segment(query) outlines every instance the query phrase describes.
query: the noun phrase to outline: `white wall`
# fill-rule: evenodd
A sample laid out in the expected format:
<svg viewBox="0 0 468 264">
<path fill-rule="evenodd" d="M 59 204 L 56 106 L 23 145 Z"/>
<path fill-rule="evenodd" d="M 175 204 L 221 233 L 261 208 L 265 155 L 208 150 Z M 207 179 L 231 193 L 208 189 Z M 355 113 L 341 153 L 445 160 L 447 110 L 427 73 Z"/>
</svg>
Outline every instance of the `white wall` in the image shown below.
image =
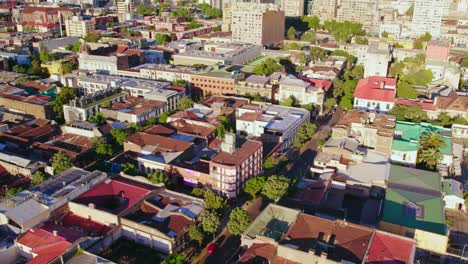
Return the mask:
<svg viewBox="0 0 468 264">
<path fill-rule="evenodd" d="M 391 160 L 395 162 L 397 162 L 408 165 L 412 165 L 414 166 L 416 165 L 417 157 L 417 151 L 400 151 L 392 150 Z"/>
</svg>

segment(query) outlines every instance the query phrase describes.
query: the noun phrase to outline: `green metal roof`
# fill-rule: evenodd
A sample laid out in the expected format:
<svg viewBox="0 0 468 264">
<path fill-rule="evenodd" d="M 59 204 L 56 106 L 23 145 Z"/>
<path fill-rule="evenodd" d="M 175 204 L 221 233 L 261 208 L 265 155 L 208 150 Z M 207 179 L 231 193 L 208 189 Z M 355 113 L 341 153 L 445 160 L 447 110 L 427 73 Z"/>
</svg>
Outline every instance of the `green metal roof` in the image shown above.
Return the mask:
<svg viewBox="0 0 468 264">
<path fill-rule="evenodd" d="M 438 173 L 399 166 L 391 165 L 388 185 L 384 202 L 383 219 L 386 222 L 439 234 L 446 235 L 446 230 L 443 199 L 441 191 L 442 187 L 440 175 Z M 418 217 L 415 211 L 410 210 L 414 205 L 418 207 L 421 213 Z"/>
<path fill-rule="evenodd" d="M 417 150 L 419 145 L 418 141 L 421 136 L 427 133 L 432 132 L 443 134 L 451 134 L 451 129 L 433 125 L 429 123 L 419 123 L 403 121 L 396 121 L 395 133 L 401 134 L 400 138 L 395 138 L 393 142 L 392 149 L 400 151 L 410 151 Z M 447 136 L 443 135 L 442 138 L 445 143 L 444 147 L 439 149 L 442 154 L 452 155 L 452 149 L 451 138 Z"/>
</svg>

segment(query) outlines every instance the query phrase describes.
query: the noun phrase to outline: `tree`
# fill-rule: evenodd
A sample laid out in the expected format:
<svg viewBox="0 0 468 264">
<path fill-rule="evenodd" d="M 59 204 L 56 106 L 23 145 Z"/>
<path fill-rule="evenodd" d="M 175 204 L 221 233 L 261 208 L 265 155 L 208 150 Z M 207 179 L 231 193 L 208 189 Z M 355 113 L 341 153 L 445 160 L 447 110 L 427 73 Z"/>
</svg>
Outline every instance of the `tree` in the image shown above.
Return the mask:
<svg viewBox="0 0 468 264">
<path fill-rule="evenodd" d="M 66 46 L 66 49 L 70 51 L 78 52 L 81 46 L 81 42 L 80 41 L 76 41 L 74 44 L 70 44 Z"/>
<path fill-rule="evenodd" d="M 123 163 L 121 166 L 121 171 L 126 174 L 129 175 L 135 175 L 137 174 L 137 170 L 136 167 L 133 163 L 127 162 L 128 163 Z"/>
<path fill-rule="evenodd" d="M 51 159 L 51 163 L 54 173 L 55 174 L 59 174 L 73 166 L 71 159 L 66 152 L 62 151 L 58 151 Z"/>
<path fill-rule="evenodd" d="M 417 160 L 419 164 L 423 164 L 430 169 L 434 169 L 443 157 L 442 152 L 441 154 L 440 149 L 445 147 L 445 143 L 441 135 L 435 132 L 430 132 L 421 136 L 419 140 L 419 144 Z"/>
<path fill-rule="evenodd" d="M 179 87 L 188 88 L 188 83 L 185 81 L 181 79 L 177 79 L 173 81 L 172 84 L 174 86 Z"/>
<path fill-rule="evenodd" d="M 349 95 L 345 95 L 340 99 L 340 103 L 339 104 L 342 108 L 346 110 L 350 110 L 353 109 L 353 97 Z"/>
<path fill-rule="evenodd" d="M 266 180 L 267 179 L 263 176 L 257 176 L 246 181 L 244 191 L 249 194 L 253 198 L 251 199 L 255 199 L 256 195 L 262 190 L 265 184 Z"/>
<path fill-rule="evenodd" d="M 155 39 L 158 45 L 164 45 L 172 40 L 172 38 L 167 34 L 165 34 L 159 33 L 155 35 Z"/>
<path fill-rule="evenodd" d="M 332 109 L 337 103 L 335 98 L 328 98 L 324 103 L 325 108 L 328 110 Z"/>
<path fill-rule="evenodd" d="M 253 70 L 253 73 L 257 75 L 261 75 L 268 76 L 275 72 L 283 71 L 282 70 L 283 68 L 282 67 L 276 60 L 271 58 L 264 59 L 261 63 L 256 65 Z"/>
<path fill-rule="evenodd" d="M 363 45 L 368 45 L 369 43 L 368 39 L 364 37 L 355 37 L 355 43 Z"/>
<path fill-rule="evenodd" d="M 102 38 L 101 34 L 97 31 L 93 31 L 89 33 L 84 37 L 84 40 L 87 42 L 92 42 L 96 43 L 97 42 Z"/>
<path fill-rule="evenodd" d="M 99 113 L 95 115 L 90 117 L 88 120 L 90 122 L 95 123 L 99 125 L 105 124 L 106 122 L 106 118 L 105 118 L 103 113 L 100 111 Z"/>
<path fill-rule="evenodd" d="M 44 49 L 39 52 L 39 58 L 41 62 L 42 63 L 46 63 L 50 61 L 57 60 L 58 58 L 54 54 L 49 52 L 45 49 Z"/>
<path fill-rule="evenodd" d="M 343 50 L 333 50 L 330 55 L 333 56 L 339 56 L 346 57 L 348 65 L 348 66 L 352 65 L 356 62 L 357 58 L 354 56 L 350 54 Z"/>
<path fill-rule="evenodd" d="M 156 10 L 153 8 L 147 5 L 139 4 L 141 5 L 138 5 L 135 11 L 135 15 L 136 14 L 147 16 L 152 15 L 154 14 Z"/>
<path fill-rule="evenodd" d="M 110 133 L 113 138 L 118 145 L 122 146 L 124 142 L 128 136 L 128 134 L 122 129 L 113 128 Z"/>
<path fill-rule="evenodd" d="M 69 103 L 69 101 L 75 98 L 76 98 L 76 93 L 74 89 L 69 87 L 62 87 L 56 97 L 54 101 L 51 102 L 52 109 L 55 115 L 55 119 L 57 123 L 62 124 L 64 123 L 63 112 L 63 105 Z"/>
<path fill-rule="evenodd" d="M 299 149 L 303 147 L 305 143 L 309 141 L 315 133 L 317 128 L 315 124 L 309 123 L 304 123 L 298 130 L 295 138 L 293 144 L 295 148 Z"/>
<path fill-rule="evenodd" d="M 169 182 L 169 181 L 168 177 L 164 174 L 162 170 L 155 170 L 155 171 L 147 175 L 147 177 L 152 183 L 157 184 L 162 183 L 167 186 Z"/>
<path fill-rule="evenodd" d="M 285 99 L 280 102 L 280 105 L 290 107 L 292 107 L 296 105 L 296 101 L 297 101 L 295 97 L 293 96 L 291 96 Z"/>
<path fill-rule="evenodd" d="M 432 37 L 430 33 L 426 32 L 425 34 L 414 40 L 413 44 L 413 48 L 416 49 L 423 49 L 424 46 L 423 43 L 428 42 L 432 39 Z"/>
<path fill-rule="evenodd" d="M 243 209 L 239 207 L 235 207 L 230 214 L 228 224 L 227 222 L 227 227 L 230 233 L 236 236 L 240 235 L 246 230 L 250 223 L 250 218 L 246 210 Z"/>
<path fill-rule="evenodd" d="M 200 24 L 197 20 L 193 19 L 188 25 L 188 29 L 196 29 L 202 26 Z"/>
<path fill-rule="evenodd" d="M 188 109 L 193 107 L 194 103 L 189 97 L 184 97 L 179 101 L 178 106 L 178 110 L 180 111 L 184 111 Z"/>
<path fill-rule="evenodd" d="M 212 8 L 209 4 L 203 3 L 204 4 L 199 4 L 197 7 L 201 10 L 202 10 L 206 17 L 209 18 L 220 18 L 222 17 L 222 13 L 220 9 L 214 8 Z"/>
<path fill-rule="evenodd" d="M 266 196 L 268 199 L 272 200 L 276 203 L 287 193 L 289 186 L 290 180 L 287 178 L 283 176 L 273 175 L 268 178 L 262 191 L 262 194 Z"/>
<path fill-rule="evenodd" d="M 198 219 L 204 232 L 212 234 L 215 234 L 220 225 L 221 222 L 220 217 L 216 211 L 212 210 L 205 209 L 205 210 L 201 212 Z"/>
<path fill-rule="evenodd" d="M 198 197 L 203 197 L 205 192 L 202 188 L 193 188 L 191 194 L 192 195 Z"/>
<path fill-rule="evenodd" d="M 110 144 L 100 144 L 96 146 L 95 149 L 96 154 L 103 157 L 111 157 L 113 153 L 112 145 Z"/>
<path fill-rule="evenodd" d="M 316 30 L 320 28 L 320 21 L 319 17 L 315 16 L 305 16 L 301 17 L 301 19 L 302 21 L 308 24 L 308 28 L 311 29 Z"/>
<path fill-rule="evenodd" d="M 460 63 L 460 66 L 463 68 L 468 68 L 468 57 L 464 57 Z"/>
<path fill-rule="evenodd" d="M 324 21 L 323 26 L 323 28 L 331 33 L 337 41 L 343 43 L 347 42 L 354 36 L 362 36 L 366 34 L 365 29 L 364 31 L 361 24 L 348 21 L 339 22 L 334 20 L 331 21 Z"/>
<path fill-rule="evenodd" d="M 168 110 L 164 112 L 158 117 L 158 123 L 162 124 L 166 124 L 167 123 L 167 119 L 171 114 L 172 116 L 172 111 L 170 110 Z"/>
<path fill-rule="evenodd" d="M 397 92 L 396 94 L 398 98 L 414 99 L 417 98 L 418 94 L 418 93 L 411 84 L 408 83 L 400 80 L 397 85 Z"/>
<path fill-rule="evenodd" d="M 203 242 L 204 238 L 204 235 L 198 228 L 194 223 L 187 228 L 188 237 L 190 241 L 194 241 L 197 242 L 198 246 L 201 246 Z"/>
<path fill-rule="evenodd" d="M 222 197 L 213 192 L 212 190 L 208 189 L 204 192 L 204 197 L 206 208 L 209 209 L 218 210 L 222 208 L 227 204 L 226 200 Z"/>
<path fill-rule="evenodd" d="M 305 33 L 301 36 L 301 40 L 304 41 L 306 41 L 310 42 L 315 43 L 317 39 L 316 33 L 314 32 L 310 32 L 310 31 Z"/>
<path fill-rule="evenodd" d="M 62 68 L 62 70 L 61 70 L 63 74 L 67 74 L 72 72 L 74 70 L 78 69 L 78 64 L 72 61 L 68 61 L 68 62 L 63 63 Z"/>
<path fill-rule="evenodd" d="M 388 32 L 384 31 L 381 33 L 381 37 L 384 38 L 388 38 L 389 35 Z"/>
<path fill-rule="evenodd" d="M 427 113 L 423 110 L 421 106 L 414 104 L 416 105 L 409 105 L 411 106 L 403 105 L 396 105 L 387 113 L 393 115 L 394 115 L 398 121 L 404 121 L 419 122 L 428 120 L 428 118 Z"/>
<path fill-rule="evenodd" d="M 411 5 L 405 13 L 406 16 L 413 16 L 414 10 L 414 5 Z"/>
<path fill-rule="evenodd" d="M 314 62 L 321 60 L 322 60 L 326 57 L 327 53 L 326 50 L 323 49 L 319 47 L 312 47 L 310 50 L 311 61 L 312 60 Z"/>
<path fill-rule="evenodd" d="M 182 254 L 178 253 L 172 253 L 166 257 L 162 263 L 163 264 L 183 264 L 184 262 L 184 256 Z"/>
<path fill-rule="evenodd" d="M 46 177 L 45 173 L 44 173 L 41 171 L 37 171 L 32 175 L 32 179 L 31 183 L 34 187 L 35 186 L 45 181 Z"/>
<path fill-rule="evenodd" d="M 297 32 L 295 28 L 291 26 L 288 30 L 287 33 L 287 37 L 289 40 L 293 40 L 296 39 L 296 34 Z"/>
<path fill-rule="evenodd" d="M 285 50 L 302 50 L 303 46 L 302 45 L 298 43 L 292 42 L 293 43 L 288 43 L 284 45 L 282 49 Z"/>
</svg>

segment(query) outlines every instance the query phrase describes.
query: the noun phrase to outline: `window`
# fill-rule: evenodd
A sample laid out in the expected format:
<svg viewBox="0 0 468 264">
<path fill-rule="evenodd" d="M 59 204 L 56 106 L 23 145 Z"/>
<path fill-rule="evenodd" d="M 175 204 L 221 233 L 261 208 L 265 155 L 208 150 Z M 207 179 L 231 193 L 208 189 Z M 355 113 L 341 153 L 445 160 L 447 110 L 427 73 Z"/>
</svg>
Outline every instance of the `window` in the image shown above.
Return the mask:
<svg viewBox="0 0 468 264">
<path fill-rule="evenodd" d="M 418 218 L 423 218 L 424 216 L 424 207 L 412 202 L 407 202 L 404 206 L 404 215 L 406 216 Z"/>
</svg>

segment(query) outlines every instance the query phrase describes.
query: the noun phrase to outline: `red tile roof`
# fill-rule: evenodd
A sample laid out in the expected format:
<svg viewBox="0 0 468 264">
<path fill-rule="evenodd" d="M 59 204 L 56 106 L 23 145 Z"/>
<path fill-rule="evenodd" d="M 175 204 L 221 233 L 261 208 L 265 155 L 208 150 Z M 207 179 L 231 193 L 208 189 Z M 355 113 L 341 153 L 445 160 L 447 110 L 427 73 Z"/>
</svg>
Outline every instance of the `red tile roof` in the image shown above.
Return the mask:
<svg viewBox="0 0 468 264">
<path fill-rule="evenodd" d="M 416 100 L 412 99 L 397 99 L 395 103 L 397 105 L 407 105 L 405 106 L 417 105 L 421 106 L 424 110 L 435 110 L 435 106 L 433 101 L 429 100 L 420 99 Z"/>
<path fill-rule="evenodd" d="M 170 122 L 169 124 L 180 132 L 192 135 L 204 137 L 208 137 L 213 134 L 216 128 L 212 125 L 206 122 L 207 126 L 198 125 L 194 124 L 191 124 L 182 119 L 181 119 Z"/>
<path fill-rule="evenodd" d="M 378 231 L 375 232 L 375 233 L 369 249 L 366 261 L 369 264 L 374 263 L 397 264 L 406 264 L 413 263 L 415 246 L 415 241 L 410 239 Z"/>
<path fill-rule="evenodd" d="M 44 23 L 28 21 L 24 21 L 20 23 L 20 24 L 24 26 L 27 25 L 34 26 L 49 27 L 47 28 L 58 27 L 59 25 L 60 24 L 50 23 Z"/>
<path fill-rule="evenodd" d="M 240 164 L 253 155 L 258 149 L 262 148 L 263 144 L 260 142 L 252 140 L 247 140 L 233 153 L 224 152 L 222 151 L 211 160 L 212 163 L 216 163 L 224 165 L 232 166 Z"/>
<path fill-rule="evenodd" d="M 361 99 L 371 100 L 376 101 L 391 102 L 395 102 L 396 88 L 396 78 L 377 77 L 373 76 L 375 77 L 371 77 L 365 78 L 360 80 L 357 85 L 354 93 L 354 97 Z"/>
<path fill-rule="evenodd" d="M 163 125 L 159 125 L 159 124 L 151 127 L 144 131 L 145 132 L 149 134 L 160 135 L 164 135 L 166 136 L 174 134 L 177 131 L 175 130 L 167 127 Z"/>
<path fill-rule="evenodd" d="M 310 83 L 314 86 L 318 88 L 322 88 L 323 90 L 328 91 L 331 87 L 333 83 L 332 81 L 319 79 L 306 78 L 302 80 L 304 80 Z"/>
<path fill-rule="evenodd" d="M 261 257 L 265 259 L 270 263 L 273 261 L 277 249 L 275 245 L 268 243 L 253 243 L 242 256 L 240 260 L 241 264 L 252 260 L 257 257 Z"/>
<path fill-rule="evenodd" d="M 75 241 L 84 236 L 82 233 L 53 223 L 47 223 L 40 228 L 28 230 L 28 231 L 18 238 L 17 242 L 30 248 L 37 256 L 27 263 L 29 264 L 44 263 L 44 264 L 48 263 L 65 252 Z M 57 235 L 54 235 L 53 231 L 57 231 Z"/>
<path fill-rule="evenodd" d="M 72 213 L 73 212 L 69 212 L 65 217 L 61 219 L 61 224 L 66 227 L 70 227 L 74 229 L 78 228 L 89 234 L 93 234 L 97 235 L 102 236 L 108 233 L 111 229 L 111 228 L 101 223 L 88 219 Z"/>
<path fill-rule="evenodd" d="M 54 87 L 56 86 L 54 85 L 42 85 L 38 83 L 35 81 L 28 81 L 23 83 L 20 85 L 27 88 L 31 88 L 38 91 L 39 92 L 45 92 L 49 90 Z"/>
<path fill-rule="evenodd" d="M 144 198 L 146 195 L 150 193 L 152 189 L 148 186 L 123 178 L 118 178 L 105 181 L 86 192 L 74 200 L 74 202 L 86 205 L 86 206 L 91 203 L 94 204 L 96 209 L 108 212 L 114 214 L 118 214 L 125 210 Z M 123 195 L 123 199 L 119 198 Z"/>
<path fill-rule="evenodd" d="M 155 151 L 166 152 L 179 152 L 184 151 L 191 147 L 192 143 L 184 141 L 147 133 L 143 132 L 138 132 L 128 137 L 127 141 L 135 144 L 141 147 L 148 146 L 156 146 Z"/>
</svg>

